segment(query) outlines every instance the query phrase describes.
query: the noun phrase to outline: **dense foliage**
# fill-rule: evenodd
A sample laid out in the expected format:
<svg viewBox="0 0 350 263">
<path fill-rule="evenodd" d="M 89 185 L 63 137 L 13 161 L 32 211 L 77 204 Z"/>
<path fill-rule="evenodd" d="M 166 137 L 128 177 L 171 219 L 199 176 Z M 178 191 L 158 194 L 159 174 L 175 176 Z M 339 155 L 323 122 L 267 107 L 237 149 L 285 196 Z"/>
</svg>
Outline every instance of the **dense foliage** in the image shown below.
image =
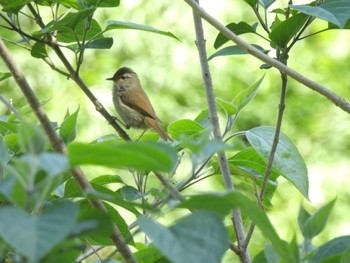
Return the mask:
<svg viewBox="0 0 350 263">
<path fill-rule="evenodd" d="M 0 262 L 195 262 L 214 263 L 234 258 L 243 262 L 348 262 L 350 258 L 350 236 L 344 235 L 330 239 L 315 247 L 313 241 L 325 228 L 337 199 L 332 199 L 312 213 L 302 204 L 296 219 L 299 228 L 292 239 L 285 241 L 269 218 L 268 211 L 274 211 L 272 198 L 278 193 L 280 177 L 290 182 L 289 188 L 295 188 L 305 200 L 309 200 L 309 179 L 307 166 L 292 137 L 282 131 L 290 76 L 299 81 L 303 75 L 286 67 L 292 56 L 291 52 L 296 44 L 324 31 L 346 29 L 350 27 L 350 3 L 346 0 L 319 0 L 296 5 L 291 2 L 285 6 L 274 0 L 245 0 L 245 7 L 255 13 L 255 22 L 244 21 L 232 22 L 225 26 L 234 36 L 254 36 L 254 45 L 233 43 L 230 34 L 215 31 L 214 52 L 207 60 L 195 63 L 202 67 L 208 107 L 191 114 L 194 118 L 177 118 L 166 127 L 174 142 L 163 142 L 152 130 L 139 138 L 140 133 L 126 130 L 97 98 L 95 90 L 87 85 L 90 80 L 89 67 L 100 54 L 112 48 L 117 38 L 107 34 L 118 34 L 122 29 L 131 34 L 135 30 L 160 37 L 165 41 L 175 41 L 179 46 L 183 38 L 165 29 L 161 30 L 144 24 L 107 19 L 101 13 L 104 9 L 121 10 L 119 0 L 100 1 L 96 0 L 0 0 L 1 56 L 8 70 L 0 73 L 0 82 L 5 85 L 0 98 L 7 109 L 1 113 L 0 120 Z M 255 52 L 261 55 L 261 68 L 270 72 L 277 66 L 281 79 L 278 117 L 275 126 L 263 123 L 241 130 L 239 120 L 250 118 L 244 111 L 253 102 L 266 78 L 259 76 L 230 97 L 227 90 L 214 100 L 210 96 L 211 87 L 206 69 L 206 62 L 244 54 L 247 60 Z M 19 46 L 9 52 L 14 57 L 16 52 L 25 52 L 26 61 L 38 59 L 50 66 L 50 73 L 60 76 L 60 86 L 66 86 L 67 79 L 78 87 L 105 120 L 102 124 L 113 129 L 113 133 L 100 133 L 93 138 L 77 141 L 79 120 L 87 108 L 72 100 L 77 109 L 72 113 L 62 105 L 55 105 L 61 113 L 66 112 L 63 121 L 50 120 L 44 105 L 51 103 L 40 97 L 40 90 L 28 85 L 19 69 L 25 66 L 23 61 L 13 61 L 4 43 Z M 310 86 L 349 114 L 349 104 L 341 98 L 310 81 Z M 19 107 L 10 102 L 15 88 L 15 80 L 28 103 Z M 325 27 L 313 32 L 309 29 L 315 21 L 326 21 Z M 195 37 L 199 53 L 204 51 L 197 24 Z M 87 134 L 94 121 L 85 121 L 84 129 L 79 132 Z M 210 22 L 211 17 L 206 17 L 197 10 L 194 14 L 195 22 L 201 16 Z M 197 2 L 188 0 L 188 13 Z M 167 93 L 162 91 L 160 98 L 166 101 Z M 49 94 L 56 94 L 52 87 L 48 86 Z M 35 83 L 34 76 L 24 76 Z M 220 122 L 214 122 L 219 113 Z M 38 75 L 44 82 L 47 77 Z M 186 99 L 196 102 L 196 97 Z M 272 13 L 275 20 L 269 22 Z M 272 60 L 265 59 L 267 53 Z"/>
</svg>

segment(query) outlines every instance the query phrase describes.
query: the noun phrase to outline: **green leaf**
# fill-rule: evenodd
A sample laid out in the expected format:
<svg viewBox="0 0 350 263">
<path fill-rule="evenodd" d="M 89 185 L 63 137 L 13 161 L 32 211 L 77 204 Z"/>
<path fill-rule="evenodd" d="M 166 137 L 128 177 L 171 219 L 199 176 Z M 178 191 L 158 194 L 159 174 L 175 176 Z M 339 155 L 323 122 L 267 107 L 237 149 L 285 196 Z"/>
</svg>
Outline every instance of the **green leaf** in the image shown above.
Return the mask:
<svg viewBox="0 0 350 263">
<path fill-rule="evenodd" d="M 311 214 L 307 211 L 306 211 L 302 205 L 301 205 L 299 209 L 298 218 L 298 223 L 300 230 L 303 230 L 303 228 L 305 224 L 305 223 L 311 216 Z"/>
<path fill-rule="evenodd" d="M 237 175 L 235 178 L 242 180 L 246 186 L 247 182 L 246 178 L 250 178 L 250 182 L 251 192 L 253 192 L 256 187 L 260 188 L 262 184 L 266 168 L 266 161 L 252 148 L 248 148 L 239 152 L 232 157 L 228 158 L 228 162 L 231 174 L 234 176 Z M 267 207 L 272 206 L 271 201 L 277 187 L 277 180 L 279 173 L 274 167 L 271 172 L 270 176 L 265 189 L 265 193 L 263 203 Z"/>
<path fill-rule="evenodd" d="M 276 0 L 260 0 L 259 3 L 266 9 L 270 7 Z"/>
<path fill-rule="evenodd" d="M 235 191 L 230 193 L 226 194 L 226 198 L 234 207 L 239 208 L 245 213 L 246 213 L 251 220 L 258 226 L 260 230 L 266 238 L 270 240 L 272 245 L 275 250 L 279 255 L 282 261 L 282 262 L 295 263 L 297 262 L 290 252 L 285 241 L 281 240 L 278 235 L 272 224 L 269 220 L 266 214 L 259 209 L 255 202 L 250 200 L 245 196 L 241 192 Z"/>
<path fill-rule="evenodd" d="M 45 150 L 47 145 L 47 138 L 43 130 L 39 127 L 34 124 L 29 122 L 30 121 L 21 121 L 21 125 L 19 127 L 18 139 L 21 146 L 26 152 L 31 153 L 38 154 Z"/>
<path fill-rule="evenodd" d="M 350 248 L 350 236 L 342 236 L 331 240 L 327 242 L 318 248 L 309 259 L 307 263 L 317 263 L 322 262 L 329 258 L 333 257 L 337 255 L 340 255 L 345 252 Z"/>
<path fill-rule="evenodd" d="M 347 22 L 350 18 L 350 1 L 346 0 L 326 0 L 318 6 L 302 5 L 290 5 L 291 8 L 299 11 L 310 16 L 314 16 L 320 19 L 325 20 L 331 23 L 336 25 L 341 28 L 344 28 Z"/>
<path fill-rule="evenodd" d="M 117 29 L 129 29 L 145 31 L 154 33 L 166 36 L 179 40 L 175 35 L 170 32 L 163 31 L 146 25 L 143 25 L 130 22 L 124 22 L 112 20 L 108 20 L 106 23 L 106 31 Z"/>
<path fill-rule="evenodd" d="M 326 225 L 331 212 L 335 203 L 336 199 L 334 199 L 334 200 L 330 202 L 316 211 L 314 214 L 307 218 L 307 219 L 302 226 L 301 229 L 304 237 L 310 239 L 310 240 L 316 236 L 324 229 Z"/>
<path fill-rule="evenodd" d="M 136 169 L 169 172 L 173 169 L 177 161 L 176 151 L 169 145 L 159 142 L 121 142 L 117 143 L 105 142 L 107 143 L 89 144 L 78 143 L 68 145 L 68 154 L 71 165 L 81 165 L 86 164 L 107 166 L 115 168 L 120 167 L 128 168 L 132 167 Z"/>
<path fill-rule="evenodd" d="M 269 35 L 270 39 L 277 45 L 280 47 L 286 47 L 289 42 L 301 29 L 305 23 L 309 16 L 301 13 L 299 13 L 287 19 L 281 23 L 274 27 Z"/>
<path fill-rule="evenodd" d="M 258 2 L 258 0 L 244 0 L 245 2 L 249 4 L 252 8 L 254 8 Z"/>
<path fill-rule="evenodd" d="M 78 108 L 74 113 L 70 115 L 68 111 L 67 112 L 66 116 L 60 127 L 59 132 L 59 134 L 63 141 L 67 144 L 68 144 L 75 140 L 75 139 L 77 135 L 77 119 L 79 111 L 79 106 Z"/>
<path fill-rule="evenodd" d="M 262 78 L 252 85 L 245 89 L 235 96 L 233 100 L 232 101 L 235 106 L 236 104 L 236 106 L 238 110 L 239 111 L 247 105 L 255 96 L 264 78 L 264 75 Z"/>
<path fill-rule="evenodd" d="M 83 0 L 86 1 L 86 2 L 94 5 L 98 5 L 96 6 L 99 7 L 110 8 L 119 6 L 120 2 L 120 0 L 102 0 L 104 1 L 98 0 Z"/>
<path fill-rule="evenodd" d="M 12 73 L 8 72 L 0 72 L 0 82 L 12 76 Z"/>
<path fill-rule="evenodd" d="M 73 202 L 63 201 L 50 206 L 39 216 L 33 216 L 24 211 L 14 207 L 4 207 L 0 208 L 0 236 L 12 247 L 31 262 L 38 262 L 56 245 L 65 239 L 74 228 L 79 211 L 77 207 Z"/>
<path fill-rule="evenodd" d="M 18 125 L 13 123 L 9 122 L 0 121 L 0 133 L 3 135 L 11 133 L 16 133 L 17 131 L 17 129 Z"/>
<path fill-rule="evenodd" d="M 225 26 L 229 29 L 229 30 L 233 32 L 234 34 L 239 35 L 247 33 L 256 33 L 256 30 L 258 23 L 253 24 L 252 26 L 248 24 L 245 22 L 239 22 L 238 24 L 236 23 L 231 23 Z M 217 49 L 229 41 L 229 39 L 221 33 L 219 33 L 214 43 L 214 48 Z"/>
<path fill-rule="evenodd" d="M 120 176 L 116 175 L 100 175 L 102 176 L 95 177 L 95 178 L 91 180 L 91 183 L 102 185 L 110 184 L 114 183 L 118 183 L 125 184 L 123 180 Z"/>
<path fill-rule="evenodd" d="M 182 119 L 184 120 L 178 120 L 173 122 L 169 125 L 167 129 L 172 138 L 177 139 L 181 139 L 182 137 L 199 136 L 200 134 L 204 129 L 198 122 L 186 119 Z"/>
<path fill-rule="evenodd" d="M 113 38 L 99 38 L 101 39 L 97 39 L 93 40 L 87 44 L 86 43 L 85 48 L 96 49 L 108 49 L 112 47 L 113 43 Z"/>
<path fill-rule="evenodd" d="M 305 163 L 301 155 L 296 147 L 290 139 L 285 135 L 281 132 L 275 155 L 273 165 L 281 174 L 284 177 L 294 184 L 299 191 L 308 199 L 308 191 L 309 187 L 308 178 L 307 168 Z M 247 131 L 246 136 L 249 142 L 260 155 L 268 161 L 274 137 L 275 131 L 274 127 L 269 127 L 261 126 Z"/>
<path fill-rule="evenodd" d="M 45 153 L 41 153 L 38 157 L 39 161 L 39 166 L 50 176 L 55 176 L 61 174 L 69 169 L 69 165 L 68 160 L 66 155 L 58 153 L 48 152 L 43 152 Z"/>
<path fill-rule="evenodd" d="M 86 9 L 76 12 L 71 12 L 66 15 L 60 20 L 57 20 L 59 21 L 53 23 L 50 29 L 50 31 L 60 30 L 61 29 L 68 28 L 74 31 L 77 27 L 78 23 L 79 24 L 86 19 L 95 12 L 96 8 L 86 8 Z"/>
<path fill-rule="evenodd" d="M 191 214 L 181 219 L 174 225 L 169 228 L 163 226 L 149 218 L 143 217 L 139 218 L 138 221 L 142 230 L 152 239 L 155 246 L 170 260 L 175 263 L 188 263 L 193 262 L 210 263 L 221 262 L 222 257 L 228 248 L 228 232 L 222 221 L 221 217 L 214 213 L 200 211 L 196 211 Z"/>
<path fill-rule="evenodd" d="M 200 124 L 203 128 L 207 128 L 211 126 L 211 124 L 209 118 L 209 113 L 208 109 L 205 109 L 203 110 L 198 114 L 194 120 L 196 122 Z"/>
<path fill-rule="evenodd" d="M 147 247 L 147 248 L 140 250 L 134 253 L 135 259 L 136 257 L 137 262 L 144 263 L 170 263 L 169 261 L 165 259 L 163 255 L 154 247 Z M 157 261 L 160 260 L 162 261 Z"/>
<path fill-rule="evenodd" d="M 221 49 L 210 56 L 209 55 L 208 61 L 216 57 L 222 56 L 239 55 L 243 55 L 250 54 L 249 52 L 236 45 L 232 45 L 234 46 L 229 46 L 222 49 Z M 262 52 L 266 53 L 267 51 L 265 50 L 261 47 L 257 45 L 253 44 L 251 45 Z"/>
<path fill-rule="evenodd" d="M 33 0 L 0 0 L 0 5 L 3 6 L 3 12 L 14 13 L 18 13 L 22 7 L 23 7 L 27 4 Z"/>
<path fill-rule="evenodd" d="M 237 106 L 232 103 L 232 102 L 224 100 L 225 99 L 220 98 L 216 98 L 216 102 L 224 111 L 228 117 L 235 115 L 238 111 Z"/>
<path fill-rule="evenodd" d="M 203 194 L 201 195 L 197 195 L 191 196 L 177 206 L 177 208 L 184 208 L 188 209 L 192 211 L 198 210 L 202 210 L 214 212 L 219 214 L 223 216 L 227 215 L 232 209 L 232 204 L 226 200 L 226 197 L 220 194 Z"/>
<path fill-rule="evenodd" d="M 36 42 L 32 47 L 31 51 L 31 55 L 36 58 L 42 59 L 48 57 L 47 51 L 46 50 L 46 46 L 45 44 L 40 42 Z"/>
<path fill-rule="evenodd" d="M 123 186 L 120 190 L 121 195 L 123 196 L 125 200 L 130 201 L 134 201 L 142 198 L 145 196 L 141 193 L 135 188 L 131 186 L 127 185 L 125 186 Z"/>
<path fill-rule="evenodd" d="M 87 38 L 84 40 L 89 40 L 94 39 L 103 38 L 102 30 L 100 26 L 96 20 L 92 18 L 91 24 L 86 36 L 85 37 L 84 31 L 85 33 L 85 21 L 82 21 L 79 23 L 74 31 L 68 28 L 60 30 L 59 29 L 59 33 L 57 37 L 59 42 L 70 43 L 75 43 L 78 41 L 76 40 L 81 41 L 85 38 Z M 72 46 L 67 46 L 67 48 L 71 48 L 74 52 L 75 51 L 79 50 L 79 46 L 76 44 L 71 47 Z"/>
<path fill-rule="evenodd" d="M 12 133 L 14 134 L 9 134 L 3 137 L 3 139 L 7 146 L 10 150 L 16 153 L 20 151 L 21 149 L 21 145 L 20 145 L 18 137 L 19 137 L 18 134 Z"/>
<path fill-rule="evenodd" d="M 139 217 L 140 213 L 135 207 L 137 206 L 135 204 L 125 201 L 119 193 L 111 190 L 108 188 L 98 184 L 91 182 L 91 184 L 95 192 L 90 195 L 95 198 L 97 197 L 102 200 L 105 200 L 123 208 L 129 211 L 135 215 Z M 64 197 L 69 198 L 78 197 L 82 197 L 86 198 L 86 193 L 83 193 L 80 187 L 74 179 L 70 179 L 65 183 L 64 196 Z"/>
</svg>

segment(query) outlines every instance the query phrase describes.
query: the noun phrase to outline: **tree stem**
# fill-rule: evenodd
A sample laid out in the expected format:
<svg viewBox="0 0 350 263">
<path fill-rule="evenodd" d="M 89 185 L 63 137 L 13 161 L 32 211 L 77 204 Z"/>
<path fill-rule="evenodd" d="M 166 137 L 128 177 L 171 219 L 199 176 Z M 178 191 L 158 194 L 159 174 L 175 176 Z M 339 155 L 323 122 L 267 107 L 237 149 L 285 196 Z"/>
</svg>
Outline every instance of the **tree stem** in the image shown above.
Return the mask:
<svg viewBox="0 0 350 263">
<path fill-rule="evenodd" d="M 196 12 L 193 12 L 194 24 L 196 35 L 196 46 L 197 46 L 204 84 L 209 112 L 209 116 L 213 129 L 213 134 L 215 138 L 222 140 L 218 116 L 216 107 L 216 103 L 215 98 L 210 71 L 206 52 L 204 35 L 202 23 L 201 18 Z M 249 253 L 247 249 L 242 250 L 241 248 L 244 243 L 245 236 L 241 213 L 239 209 L 234 209 L 232 213 L 232 220 L 237 238 L 238 244 L 238 249 L 239 253 L 236 252 L 240 258 L 241 262 L 250 262 L 250 257 Z M 228 192 L 234 190 L 234 187 L 231 176 L 225 153 L 222 152 L 217 154 L 219 163 L 225 186 Z"/>
</svg>

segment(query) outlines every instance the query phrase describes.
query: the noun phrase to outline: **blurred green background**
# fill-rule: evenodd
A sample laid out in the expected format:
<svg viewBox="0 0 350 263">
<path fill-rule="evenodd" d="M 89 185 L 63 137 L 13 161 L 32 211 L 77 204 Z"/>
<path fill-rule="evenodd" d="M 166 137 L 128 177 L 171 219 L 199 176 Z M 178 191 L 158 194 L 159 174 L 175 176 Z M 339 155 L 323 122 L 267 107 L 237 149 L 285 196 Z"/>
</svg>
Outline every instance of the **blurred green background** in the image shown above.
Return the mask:
<svg viewBox="0 0 350 263">
<path fill-rule="evenodd" d="M 118 67 L 125 66 L 133 68 L 139 75 L 142 83 L 164 125 L 180 119 L 193 119 L 202 109 L 206 108 L 206 102 L 196 48 L 191 9 L 182 1 L 130 0 L 121 2 L 119 8 L 98 10 L 95 17 L 103 26 L 105 20 L 115 20 L 143 24 L 174 33 L 181 41 L 150 33 L 132 30 L 116 30 L 110 31 L 104 35 L 114 38 L 114 46 L 109 50 L 87 50 L 81 72 L 82 77 L 91 90 L 108 110 L 115 115 L 111 98 L 111 83 L 104 79 L 112 76 Z M 287 103 L 282 130 L 295 142 L 308 166 L 310 186 L 310 202 L 304 199 L 294 187 L 284 179 L 280 179 L 278 189 L 273 200 L 274 207 L 268 214 L 283 239 L 291 240 L 297 228 L 297 216 L 300 203 L 304 204 L 310 212 L 334 198 L 338 199 L 326 230 L 313 241 L 316 246 L 336 236 L 350 234 L 350 176 L 349 172 L 350 136 L 349 115 L 333 105 L 323 97 L 291 79 L 288 86 Z M 40 60 L 31 57 L 27 51 L 8 42 L 7 46 L 40 99 L 49 101 L 44 107 L 52 121 L 61 123 L 67 110 L 74 111 L 80 106 L 78 134 L 77 141 L 91 141 L 104 135 L 115 133 L 75 84 L 70 80 L 56 73 Z M 262 125 L 274 126 L 276 122 L 281 81 L 279 74 L 275 69 L 263 70 L 259 68 L 262 63 L 254 58 L 247 55 L 216 58 L 210 61 L 210 65 L 216 96 L 229 100 L 236 94 L 259 79 L 265 74 L 265 78 L 255 99 L 241 114 L 237 121 L 233 131 L 245 130 Z M 349 73 L 350 69 L 350 33 L 345 30 L 333 30 L 307 38 L 296 45 L 290 54 L 289 66 L 330 89 L 350 101 Z M 242 21 L 252 24 L 257 21 L 250 7 L 242 1 L 216 1 L 204 0 L 200 2 L 205 9 L 224 24 Z M 21 108 L 26 102 L 14 81 L 10 79 L 0 83 L 1 94 L 7 99 L 12 99 L 14 107 Z M 217 31 L 204 22 L 208 56 L 215 52 L 213 45 Z M 261 45 L 264 49 L 271 49 L 268 43 L 256 36 L 243 35 L 248 42 Z M 251 246 L 253 254 L 262 249 L 262 238 L 257 233 L 253 238 Z M 327 26 L 326 22 L 316 20 L 305 34 L 310 34 Z M 18 39 L 17 35 L 0 28 L 0 36 L 14 41 Z M 208 187 L 199 185 L 194 187 L 198 192 L 211 188 L 221 190 L 220 182 Z M 288 1 L 276 1 L 272 8 L 285 7 Z M 7 109 L 1 103 L 0 114 L 6 113 Z M 8 71 L 1 60 L 0 71 Z M 73 54 L 67 50 L 66 54 L 73 62 Z M 130 130 L 130 136 L 137 135 L 139 131 Z M 93 177 L 95 170 L 88 170 L 88 174 Z M 272 22 L 275 14 L 269 14 L 269 18 Z M 58 67 L 63 67 L 53 55 Z M 261 27 L 257 30 L 263 34 Z M 300 5 L 306 1 L 298 1 Z"/>
</svg>

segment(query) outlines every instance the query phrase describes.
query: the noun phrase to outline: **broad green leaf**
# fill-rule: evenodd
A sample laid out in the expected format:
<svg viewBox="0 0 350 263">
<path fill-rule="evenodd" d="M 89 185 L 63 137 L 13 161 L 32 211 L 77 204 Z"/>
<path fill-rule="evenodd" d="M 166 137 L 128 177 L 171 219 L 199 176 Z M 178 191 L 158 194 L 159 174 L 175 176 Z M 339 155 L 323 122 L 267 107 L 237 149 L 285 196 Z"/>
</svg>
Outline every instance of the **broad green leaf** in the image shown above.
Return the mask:
<svg viewBox="0 0 350 263">
<path fill-rule="evenodd" d="M 304 237 L 310 239 L 310 240 L 316 236 L 324 229 L 326 225 L 331 212 L 336 200 L 335 198 L 334 200 L 330 202 L 324 206 L 319 209 L 304 222 L 301 229 Z"/>
<path fill-rule="evenodd" d="M 258 2 L 258 0 L 244 0 L 245 2 L 249 4 L 252 8 L 254 8 Z"/>
<path fill-rule="evenodd" d="M 239 111 L 247 105 L 255 96 L 264 78 L 264 75 L 262 78 L 252 85 L 245 89 L 235 96 L 232 102 L 237 107 L 238 111 Z"/>
<path fill-rule="evenodd" d="M 0 236 L 12 247 L 16 249 L 19 253 L 27 258 L 29 262 L 39 262 L 53 247 L 66 238 L 73 229 L 75 225 L 79 211 L 76 205 L 73 202 L 66 201 L 62 202 L 56 203 L 44 210 L 43 214 L 39 216 L 33 216 L 22 210 L 15 207 L 4 207 L 0 208 Z"/>
<path fill-rule="evenodd" d="M 232 45 L 234 46 L 229 46 L 222 49 L 221 49 L 210 56 L 209 55 L 208 61 L 216 57 L 222 56 L 239 55 L 244 55 L 249 54 L 249 52 L 236 45 Z M 251 45 L 253 46 L 260 51 L 265 53 L 268 51 L 266 51 L 261 47 L 257 45 L 253 44 Z"/>
<path fill-rule="evenodd" d="M 8 72 L 0 72 L 0 82 L 12 76 L 12 73 Z"/>
<path fill-rule="evenodd" d="M 120 190 L 120 192 L 124 199 L 128 201 L 134 201 L 142 198 L 143 196 L 144 198 L 144 194 L 140 193 L 137 189 L 131 186 L 127 185 L 125 186 L 123 186 Z"/>
<path fill-rule="evenodd" d="M 299 13 L 289 18 L 278 25 L 274 27 L 269 35 L 270 39 L 277 45 L 280 47 L 286 47 L 289 42 L 301 29 L 305 23 L 309 16 L 301 13 Z"/>
<path fill-rule="evenodd" d="M 266 214 L 259 209 L 255 202 L 251 201 L 245 196 L 241 192 L 235 191 L 230 193 L 226 194 L 226 199 L 236 208 L 240 208 L 243 212 L 247 214 L 250 220 L 251 220 L 258 226 L 260 230 L 266 238 L 270 240 L 273 247 L 280 257 L 283 262 L 294 263 L 298 262 L 296 260 L 290 252 L 285 241 L 281 240 L 278 235 L 272 224 L 269 220 Z"/>
<path fill-rule="evenodd" d="M 194 120 L 196 122 L 200 124 L 203 128 L 207 128 L 211 126 L 211 124 L 209 118 L 209 113 L 208 109 L 205 109 L 203 110 L 198 114 Z"/>
<path fill-rule="evenodd" d="M 350 262 L 350 247 L 342 254 L 341 258 L 340 263 L 346 263 Z"/>
<path fill-rule="evenodd" d="M 344 28 L 347 22 L 350 18 L 350 1 L 346 0 L 326 0 L 318 6 L 304 5 L 290 5 L 291 8 L 299 11 L 310 16 L 314 16 L 320 19 L 325 20 L 331 23 L 336 25 L 341 28 Z"/>
<path fill-rule="evenodd" d="M 198 122 L 186 119 L 182 119 L 184 120 L 178 120 L 173 122 L 169 125 L 167 129 L 169 134 L 175 139 L 181 139 L 181 137 L 186 136 L 186 137 L 193 136 L 198 136 L 204 129 Z"/>
<path fill-rule="evenodd" d="M 132 203 L 125 201 L 121 195 L 117 192 L 113 191 L 108 188 L 98 184 L 91 182 L 91 184 L 93 188 L 96 192 L 94 197 L 96 198 L 96 195 L 100 200 L 105 200 L 123 208 L 129 211 L 135 215 L 139 217 L 140 213 L 136 208 L 136 206 Z M 86 193 L 83 193 L 80 187 L 74 179 L 69 179 L 65 184 L 64 197 L 69 198 L 78 197 L 82 197 L 86 198 Z"/>
<path fill-rule="evenodd" d="M 228 248 L 228 232 L 222 221 L 221 217 L 214 213 L 201 211 L 196 211 L 191 214 L 181 219 L 175 224 L 168 228 L 163 226 L 149 218 L 141 217 L 138 221 L 142 231 L 146 233 L 153 241 L 153 243 L 171 262 L 178 263 L 190 263 L 194 262 L 209 263 L 217 263 L 221 262 L 222 257 Z"/>
<path fill-rule="evenodd" d="M 79 24 L 86 19 L 95 12 L 96 8 L 89 8 L 76 12 L 71 12 L 66 15 L 60 20 L 57 20 L 59 21 L 53 23 L 50 29 L 50 31 L 60 30 L 61 29 L 68 28 L 74 31 L 77 27 L 78 23 Z"/>
<path fill-rule="evenodd" d="M 250 184 L 252 190 L 256 188 L 260 189 L 263 181 L 263 177 L 265 173 L 266 167 L 266 161 L 252 148 L 248 148 L 239 152 L 233 156 L 228 159 L 229 168 L 232 175 L 239 180 L 240 178 L 246 184 Z M 271 200 L 277 188 L 277 183 L 276 181 L 279 175 L 279 173 L 276 169 L 272 169 L 272 171 L 268 181 L 265 189 L 265 193 L 263 203 L 267 207 L 272 206 Z M 251 180 L 247 182 L 247 178 Z"/>
<path fill-rule="evenodd" d="M 258 23 L 253 24 L 252 26 L 248 24 L 245 22 L 239 22 L 238 24 L 236 23 L 231 23 L 225 26 L 229 29 L 229 30 L 233 32 L 234 34 L 239 35 L 247 33 L 256 33 L 256 30 Z M 214 43 L 214 48 L 217 49 L 229 41 L 229 39 L 221 33 L 219 33 Z"/>
<path fill-rule="evenodd" d="M 137 261 L 141 263 L 158 263 L 156 262 L 163 263 L 170 263 L 170 261 L 166 260 L 162 254 L 154 247 L 149 247 L 142 249 L 134 253 L 134 255 Z M 160 260 L 162 261 L 157 261 Z"/>
<path fill-rule="evenodd" d="M 112 47 L 113 43 L 113 38 L 101 38 L 93 40 L 85 45 L 85 48 L 96 49 L 108 49 Z"/>
<path fill-rule="evenodd" d="M 91 184 L 92 183 L 100 185 L 104 185 L 108 184 L 117 183 L 125 184 L 123 180 L 120 176 L 116 175 L 101 175 L 91 180 Z"/>
<path fill-rule="evenodd" d="M 26 150 L 26 152 L 31 153 L 38 154 L 45 150 L 47 145 L 47 138 L 43 130 L 39 127 L 35 125 L 35 124 L 25 120 L 26 121 L 22 121 L 20 126 L 19 127 L 19 131 L 18 136 L 19 142 L 22 148 Z"/>
<path fill-rule="evenodd" d="M 0 4 L 3 8 L 3 10 L 2 11 L 10 13 L 18 13 L 22 7 L 23 7 L 27 4 L 33 0 L 0 0 Z"/>
<path fill-rule="evenodd" d="M 59 134 L 62 139 L 66 144 L 70 143 L 75 140 L 75 139 L 77 135 L 77 119 L 79 111 L 79 107 L 74 113 L 70 115 L 67 110 L 66 118 L 65 116 L 65 118 L 61 125 L 59 130 Z"/>
<path fill-rule="evenodd" d="M 10 150 L 16 153 L 22 150 L 19 141 L 18 136 L 19 138 L 18 134 L 13 133 L 4 136 L 3 139 L 7 146 Z"/>
<path fill-rule="evenodd" d="M 104 143 L 92 144 L 85 144 L 81 143 L 71 144 L 68 147 L 68 154 L 71 165 L 82 165 L 87 164 L 94 165 L 98 165 L 116 168 L 124 167 L 125 168 L 131 168 L 131 167 L 142 170 L 147 170 L 169 172 L 173 169 L 177 161 L 176 151 L 171 146 L 164 143 L 154 142 L 118 142 L 120 143 L 102 142 Z"/>
<path fill-rule="evenodd" d="M 316 250 L 308 260 L 308 263 L 317 263 L 322 262 L 329 258 L 336 256 L 341 256 L 341 254 L 347 251 L 350 247 L 350 236 L 348 235 L 349 236 L 344 236 L 338 237 L 329 241 L 322 245 L 317 249 Z M 339 262 L 337 261 L 332 261 L 335 262 Z"/>
<path fill-rule="evenodd" d="M 290 139 L 285 135 L 281 132 L 273 163 L 273 165 L 281 174 L 284 177 L 294 184 L 299 191 L 308 199 L 308 191 L 309 187 L 308 178 L 307 168 L 305 163 L 301 155 L 296 147 Z M 261 126 L 247 131 L 246 136 L 249 142 L 256 151 L 264 158 L 268 160 L 270 153 L 274 137 L 275 131 L 274 127 L 269 127 Z"/>
<path fill-rule="evenodd" d="M 0 121 L 0 133 L 3 135 L 14 133 L 18 132 L 17 131 L 17 129 L 18 125 L 10 122 Z"/>
<path fill-rule="evenodd" d="M 237 106 L 232 103 L 231 101 L 227 101 L 221 98 L 216 98 L 216 102 L 224 111 L 228 117 L 235 115 L 238 111 Z"/>
<path fill-rule="evenodd" d="M 108 216 L 112 222 L 116 225 L 127 242 L 128 244 L 133 245 L 135 244 L 131 233 L 126 222 L 122 215 L 112 206 L 109 204 L 104 202 L 104 205 L 107 211 Z M 109 235 L 106 235 L 106 231 L 110 232 L 108 228 L 103 231 L 97 231 L 99 230 L 92 232 L 94 233 L 89 234 L 87 238 L 90 244 L 97 245 L 113 245 L 113 241 L 111 239 Z M 85 207 L 85 209 L 89 209 L 89 207 Z"/>
<path fill-rule="evenodd" d="M 218 194 L 203 194 L 201 195 L 197 195 L 191 196 L 177 206 L 177 208 L 185 208 L 190 210 L 191 211 L 199 210 L 215 212 L 223 216 L 227 215 L 232 209 L 232 204 L 226 200 L 225 196 Z"/>
<path fill-rule="evenodd" d="M 42 59 L 47 57 L 48 55 L 46 50 L 46 46 L 45 44 L 40 42 L 36 42 L 32 47 L 31 51 L 31 55 L 36 58 Z"/>
<path fill-rule="evenodd" d="M 280 258 L 278 254 L 271 245 L 267 244 L 264 248 L 264 254 L 267 262 L 270 263 L 278 263 L 280 262 Z"/>
<path fill-rule="evenodd" d="M 130 22 L 125 22 L 112 20 L 108 20 L 106 23 L 107 26 L 106 27 L 105 31 L 107 31 L 115 29 L 129 29 L 145 31 L 154 33 L 166 36 L 179 40 L 175 35 L 170 32 L 163 31 L 146 25 L 138 24 Z"/>
<path fill-rule="evenodd" d="M 45 153 L 41 153 L 38 157 L 39 161 L 39 166 L 50 176 L 55 176 L 61 174 L 69 169 L 69 165 L 68 160 L 66 155 L 58 153 L 50 152 L 43 152 Z"/>
</svg>

